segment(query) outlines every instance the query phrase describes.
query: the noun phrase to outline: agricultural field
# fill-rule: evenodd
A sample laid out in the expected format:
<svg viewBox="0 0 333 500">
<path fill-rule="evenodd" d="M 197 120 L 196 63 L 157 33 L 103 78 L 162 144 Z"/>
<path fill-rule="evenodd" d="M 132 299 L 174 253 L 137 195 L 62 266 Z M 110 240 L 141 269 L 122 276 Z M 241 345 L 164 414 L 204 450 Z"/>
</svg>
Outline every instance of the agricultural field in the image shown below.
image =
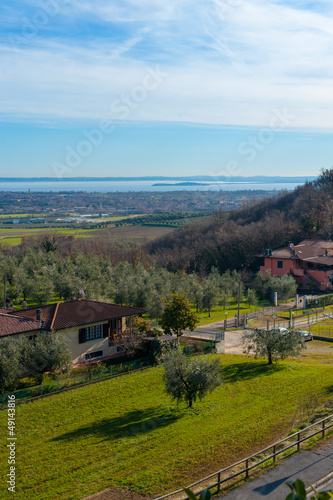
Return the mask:
<svg viewBox="0 0 333 500">
<path fill-rule="evenodd" d="M 40 217 L 44 217 L 48 215 L 50 215 L 46 213 L 16 213 L 12 214 L 0 214 L 0 220 L 3 219 L 16 219 L 25 218 Z"/>
<path fill-rule="evenodd" d="M 101 236 L 106 236 L 110 241 L 119 242 L 142 242 L 159 238 L 168 234 L 173 231 L 173 228 L 168 227 L 152 226 L 137 226 L 123 226 L 108 228 L 100 231 L 96 230 L 96 233 L 92 236 L 96 237 Z"/>
<path fill-rule="evenodd" d="M 30 227 L 20 228 L 15 227 L 8 229 L 0 228 L 0 242 L 6 246 L 15 246 L 21 244 L 22 237 L 27 236 L 38 236 L 43 234 L 70 235 L 76 238 L 102 237 L 106 237 L 112 241 L 126 241 L 131 242 L 136 241 L 151 240 L 166 235 L 174 229 L 167 227 L 143 226 L 130 226 L 121 226 L 119 227 L 111 226 L 101 229 L 78 228 L 58 227 L 56 229 L 43 227 L 39 228 Z"/>
<path fill-rule="evenodd" d="M 328 369 L 333 363 L 333 356 L 327 357 L 325 366 L 319 359 L 285 360 L 269 368 L 264 360 L 243 356 L 221 355 L 223 385 L 203 400 L 195 403 L 193 409 L 188 409 L 185 404 L 176 404 L 163 392 L 163 367 L 156 367 L 55 395 L 16 407 L 17 445 L 17 483 L 16 500 L 80 499 L 109 487 L 134 491 L 146 498 L 184 486 L 283 437 L 306 421 L 332 410 L 333 370 Z M 8 470 L 7 451 L 4 439 L 0 462 L 1 474 L 4 479 Z M 7 411 L 1 411 L 2 436 L 7 432 Z M 5 482 L 1 481 L 0 498 L 5 495 Z M 311 399 L 322 413 L 314 414 L 314 405 L 308 405 Z"/>
</svg>

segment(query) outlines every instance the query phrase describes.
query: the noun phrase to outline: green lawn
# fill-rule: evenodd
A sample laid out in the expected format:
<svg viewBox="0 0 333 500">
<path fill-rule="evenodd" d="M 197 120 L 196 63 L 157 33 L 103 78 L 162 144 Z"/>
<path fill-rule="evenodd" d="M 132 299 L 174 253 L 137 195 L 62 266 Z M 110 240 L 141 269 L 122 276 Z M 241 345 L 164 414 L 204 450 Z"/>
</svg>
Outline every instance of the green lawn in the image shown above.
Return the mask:
<svg viewBox="0 0 333 500">
<path fill-rule="evenodd" d="M 196 312 L 195 308 L 192 308 L 193 312 L 198 316 L 199 320 L 199 325 L 205 325 L 211 323 L 227 319 L 233 318 L 237 315 L 238 311 L 238 305 L 237 301 L 229 301 L 225 308 L 225 310 L 223 306 L 215 306 L 211 311 L 210 317 L 208 311 L 204 311 Z M 262 309 L 263 305 L 253 306 L 249 307 L 246 302 L 240 302 L 240 314 L 241 316 L 250 312 L 256 311 Z M 266 308 L 267 304 L 265 301 L 264 305 Z"/>
<path fill-rule="evenodd" d="M 224 384 L 201 402 L 195 403 L 192 410 L 172 402 L 163 390 L 162 378 L 163 368 L 158 367 L 77 389 L 16 407 L 17 444 L 17 491 L 14 499 L 53 500 L 79 499 L 110 486 L 132 488 L 136 491 L 151 494 L 175 489 L 239 459 L 282 437 L 294 428 L 305 404 L 311 394 L 316 394 L 316 403 L 328 401 L 332 397 L 333 373 L 327 366 L 307 361 L 288 360 L 270 368 L 262 361 L 243 356 L 221 355 Z M 6 442 L 7 414 L 6 409 L 0 413 L 3 449 L 0 460 L 2 477 L 0 497 L 5 498 L 5 482 L 8 471 Z"/>
<path fill-rule="evenodd" d="M 311 325 L 310 326 L 309 331 L 315 335 L 327 337 L 333 337 L 333 319 L 328 319 L 330 320 L 323 321 L 317 324 Z"/>
<path fill-rule="evenodd" d="M 319 308 L 314 308 L 314 312 L 313 313 L 311 309 L 306 309 L 294 310 L 294 315 L 295 319 L 299 319 L 305 316 L 306 316 L 306 318 L 309 313 L 310 317 L 316 316 L 316 309 L 322 313 L 322 307 L 317 307 Z M 285 312 L 280 312 L 276 313 L 279 319 L 280 318 L 285 318 L 289 319 L 290 315 L 289 311 Z M 326 305 L 325 310 L 328 314 L 328 312 L 332 312 L 333 308 L 332 304 L 327 306 Z"/>
</svg>

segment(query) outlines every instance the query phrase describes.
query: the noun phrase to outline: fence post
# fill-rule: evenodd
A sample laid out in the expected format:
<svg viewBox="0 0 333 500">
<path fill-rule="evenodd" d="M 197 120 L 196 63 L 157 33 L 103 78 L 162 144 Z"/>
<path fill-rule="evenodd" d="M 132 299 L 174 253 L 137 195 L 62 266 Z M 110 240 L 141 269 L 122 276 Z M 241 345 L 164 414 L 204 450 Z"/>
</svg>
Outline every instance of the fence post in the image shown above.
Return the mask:
<svg viewBox="0 0 333 500">
<path fill-rule="evenodd" d="M 322 423 L 322 438 L 326 437 L 325 436 L 325 424 L 326 420 L 325 419 Z"/>
<path fill-rule="evenodd" d="M 218 482 L 217 489 L 218 493 L 220 491 L 220 487 L 221 475 L 222 474 L 218 473 L 218 478 L 217 482 Z"/>
<path fill-rule="evenodd" d="M 249 476 L 249 471 L 248 469 L 249 465 L 249 461 L 250 460 L 246 459 L 246 480 Z"/>
<path fill-rule="evenodd" d="M 273 464 L 275 464 L 276 460 L 276 445 L 274 445 L 273 448 Z"/>
<path fill-rule="evenodd" d="M 300 437 L 301 433 L 299 432 L 298 431 L 297 438 L 297 451 L 301 450 L 300 449 Z"/>
</svg>

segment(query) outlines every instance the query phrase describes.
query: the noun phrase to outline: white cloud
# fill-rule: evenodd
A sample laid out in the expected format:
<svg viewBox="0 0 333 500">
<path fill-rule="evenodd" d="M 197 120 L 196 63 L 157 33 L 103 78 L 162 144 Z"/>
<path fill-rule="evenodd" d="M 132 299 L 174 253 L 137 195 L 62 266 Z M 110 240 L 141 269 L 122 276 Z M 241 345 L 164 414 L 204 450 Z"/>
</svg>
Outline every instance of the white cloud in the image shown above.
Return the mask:
<svg viewBox="0 0 333 500">
<path fill-rule="evenodd" d="M 129 93 L 142 82 L 147 66 L 158 64 L 168 72 L 169 76 L 139 104 L 131 111 L 128 120 L 186 121 L 190 122 L 241 125 L 265 125 L 276 107 L 287 108 L 296 117 L 290 126 L 332 127 L 333 96 L 331 91 L 333 70 L 330 64 L 333 29 L 331 17 L 327 17 L 327 12 L 305 10 L 300 2 L 286 2 L 234 0 L 176 1 L 129 0 L 117 2 L 75 0 L 66 7 L 66 15 L 93 17 L 110 24 L 110 36 L 100 36 L 95 26 L 94 36 L 78 38 L 72 37 L 45 38 L 42 32 L 18 46 L 14 53 L 7 42 L 3 44 L 0 52 L 2 72 L 0 76 L 1 108 L 3 113 L 16 119 L 27 117 L 31 119 L 98 119 L 102 117 L 118 118 L 110 112 L 110 103 Z M 115 24 L 120 29 L 115 38 L 113 31 Z"/>
</svg>

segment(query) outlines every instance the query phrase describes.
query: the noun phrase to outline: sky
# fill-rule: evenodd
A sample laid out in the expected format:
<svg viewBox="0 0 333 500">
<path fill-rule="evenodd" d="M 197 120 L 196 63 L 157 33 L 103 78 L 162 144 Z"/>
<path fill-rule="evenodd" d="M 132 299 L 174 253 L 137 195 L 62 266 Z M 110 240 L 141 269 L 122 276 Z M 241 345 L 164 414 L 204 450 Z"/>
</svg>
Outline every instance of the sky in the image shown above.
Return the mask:
<svg viewBox="0 0 333 500">
<path fill-rule="evenodd" d="M 153 0 L 2 0 L 0 7 L 0 99 L 1 107 L 0 130 L 0 176 L 31 176 L 70 177 L 83 176 L 210 175 L 214 177 L 264 175 L 298 176 L 317 175 L 321 169 L 332 167 L 333 101 L 332 82 L 333 0 L 302 1 L 298 0 Z"/>
</svg>

